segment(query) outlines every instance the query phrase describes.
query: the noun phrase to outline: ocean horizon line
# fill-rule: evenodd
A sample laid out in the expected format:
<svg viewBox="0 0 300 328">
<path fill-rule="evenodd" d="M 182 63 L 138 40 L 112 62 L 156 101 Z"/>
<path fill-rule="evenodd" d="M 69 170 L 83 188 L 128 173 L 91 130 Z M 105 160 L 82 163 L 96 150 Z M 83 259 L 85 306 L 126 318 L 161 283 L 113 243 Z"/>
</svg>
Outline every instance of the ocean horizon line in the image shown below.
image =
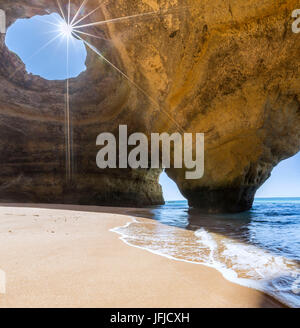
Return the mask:
<svg viewBox="0 0 300 328">
<path fill-rule="evenodd" d="M 276 197 L 256 197 L 255 196 L 254 201 L 257 200 L 300 200 L 300 196 L 296 197 L 280 196 Z M 179 199 L 177 200 L 165 200 L 166 204 L 168 202 L 187 202 L 187 200 L 183 199 Z"/>
</svg>

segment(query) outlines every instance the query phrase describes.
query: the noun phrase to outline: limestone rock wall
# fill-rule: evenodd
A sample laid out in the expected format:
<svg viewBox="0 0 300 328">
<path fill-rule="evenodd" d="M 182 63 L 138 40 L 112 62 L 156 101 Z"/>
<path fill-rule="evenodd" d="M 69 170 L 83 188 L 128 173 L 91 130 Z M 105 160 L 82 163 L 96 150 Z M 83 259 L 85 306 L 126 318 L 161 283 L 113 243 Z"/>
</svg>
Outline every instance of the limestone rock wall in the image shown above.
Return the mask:
<svg viewBox="0 0 300 328">
<path fill-rule="evenodd" d="M 137 85 L 140 90 L 90 51 L 87 63 L 88 70 L 70 83 L 73 138 L 73 181 L 69 184 L 65 179 L 65 125 L 64 120 L 65 82 L 51 82 L 27 74 L 18 57 L 7 50 L 2 35 L 0 47 L 0 199 L 12 201 L 54 202 L 143 206 L 162 203 L 161 188 L 158 183 L 159 170 L 99 170 L 96 166 L 96 136 L 102 132 L 116 132 L 120 124 L 128 124 L 129 132 L 176 132 L 180 128 L 189 133 L 205 132 L 205 176 L 198 180 L 184 180 L 185 170 L 167 170 L 168 175 L 175 181 L 192 206 L 208 211 L 235 212 L 250 209 L 256 191 L 269 176 L 274 166 L 284 159 L 295 154 L 300 148 L 300 101 L 299 62 L 300 36 L 291 32 L 292 11 L 300 6 L 297 1 L 252 0 L 246 2 L 242 0 L 172 0 L 120 0 L 116 2 L 104 1 L 100 10 L 88 18 L 89 22 L 161 10 L 161 14 L 145 16 L 91 28 L 86 31 L 111 39 L 111 42 L 85 37 Z M 18 18 L 57 11 L 56 1 L 16 1 L 0 0 L 0 8 L 6 9 L 9 24 Z M 97 6 L 98 1 L 90 0 L 86 12 Z M 79 1 L 73 1 L 74 9 L 79 5 Z"/>
</svg>

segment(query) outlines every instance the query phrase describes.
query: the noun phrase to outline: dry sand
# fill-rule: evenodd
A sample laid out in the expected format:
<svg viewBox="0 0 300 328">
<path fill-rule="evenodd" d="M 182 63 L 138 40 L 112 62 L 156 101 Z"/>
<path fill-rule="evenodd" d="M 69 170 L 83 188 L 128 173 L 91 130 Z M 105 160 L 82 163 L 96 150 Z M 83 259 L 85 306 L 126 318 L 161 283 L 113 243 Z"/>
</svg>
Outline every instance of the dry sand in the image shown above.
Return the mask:
<svg viewBox="0 0 300 328">
<path fill-rule="evenodd" d="M 108 230 L 132 221 L 129 216 L 119 214 L 129 212 L 125 209 L 120 209 L 80 206 L 46 206 L 37 209 L 37 205 L 31 205 L 3 204 L 0 208 L 0 268 L 6 272 L 6 294 L 0 294 L 0 307 L 161 307 L 281 307 L 280 303 L 260 292 L 228 282 L 218 271 L 204 266 L 176 261 L 157 255 L 152 254 L 144 250 L 129 246 L 119 239 L 119 235 Z"/>
</svg>

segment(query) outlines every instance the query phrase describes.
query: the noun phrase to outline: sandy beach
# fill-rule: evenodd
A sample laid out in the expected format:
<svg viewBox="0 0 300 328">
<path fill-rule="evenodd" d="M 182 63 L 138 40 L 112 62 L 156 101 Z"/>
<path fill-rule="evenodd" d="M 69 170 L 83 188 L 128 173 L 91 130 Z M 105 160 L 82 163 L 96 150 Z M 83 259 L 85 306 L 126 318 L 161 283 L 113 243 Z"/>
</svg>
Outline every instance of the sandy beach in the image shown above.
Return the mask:
<svg viewBox="0 0 300 328">
<path fill-rule="evenodd" d="M 282 305 L 264 293 L 229 282 L 216 270 L 200 265 L 172 260 L 126 244 L 110 229 L 124 225 L 132 220 L 127 214 L 130 209 L 116 209 L 100 207 L 74 206 L 2 204 L 0 208 L 0 269 L 6 273 L 6 294 L 0 294 L 0 307 L 117 307 L 121 308 L 132 307 L 208 307 L 282 307 Z"/>
</svg>

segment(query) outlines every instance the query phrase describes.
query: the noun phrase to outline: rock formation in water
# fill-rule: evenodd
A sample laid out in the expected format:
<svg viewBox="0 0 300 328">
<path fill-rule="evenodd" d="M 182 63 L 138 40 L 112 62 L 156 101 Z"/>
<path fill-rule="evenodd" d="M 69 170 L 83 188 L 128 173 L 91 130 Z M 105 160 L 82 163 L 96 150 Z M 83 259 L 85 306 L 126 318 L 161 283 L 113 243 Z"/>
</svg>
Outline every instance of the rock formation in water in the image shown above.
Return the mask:
<svg viewBox="0 0 300 328">
<path fill-rule="evenodd" d="M 172 133 L 178 131 L 178 126 L 190 133 L 205 132 L 205 175 L 200 180 L 185 180 L 185 169 L 171 169 L 166 172 L 177 184 L 191 206 L 212 212 L 236 212 L 246 210 L 251 207 L 256 190 L 266 181 L 275 165 L 300 150 L 300 35 L 292 33 L 292 12 L 299 3 L 293 0 L 279 1 L 181 0 L 120 0 L 103 2 L 100 9 L 86 19 L 89 22 L 161 10 L 161 14 L 149 15 L 89 28 L 86 32 L 110 39 L 109 41 L 84 36 L 136 84 L 138 89 L 90 50 L 88 55 L 87 71 L 70 81 L 70 98 L 72 130 L 72 182 L 66 181 L 65 110 L 65 96 L 66 86 L 64 81 L 50 81 L 28 74 L 19 58 L 5 47 L 5 34 L 0 38 L 0 199 L 4 201 L 144 206 L 163 203 L 161 188 L 157 181 L 161 170 L 99 169 L 96 165 L 96 136 L 102 132 L 117 133 L 120 124 L 127 124 L 130 132 L 165 132 Z M 6 10 L 8 26 L 17 19 L 59 11 L 56 0 L 21 1 L 0 0 L 0 8 Z M 99 1 L 90 0 L 85 9 L 87 13 L 98 6 Z M 81 1 L 72 1 L 72 11 L 74 14 Z"/>
</svg>

